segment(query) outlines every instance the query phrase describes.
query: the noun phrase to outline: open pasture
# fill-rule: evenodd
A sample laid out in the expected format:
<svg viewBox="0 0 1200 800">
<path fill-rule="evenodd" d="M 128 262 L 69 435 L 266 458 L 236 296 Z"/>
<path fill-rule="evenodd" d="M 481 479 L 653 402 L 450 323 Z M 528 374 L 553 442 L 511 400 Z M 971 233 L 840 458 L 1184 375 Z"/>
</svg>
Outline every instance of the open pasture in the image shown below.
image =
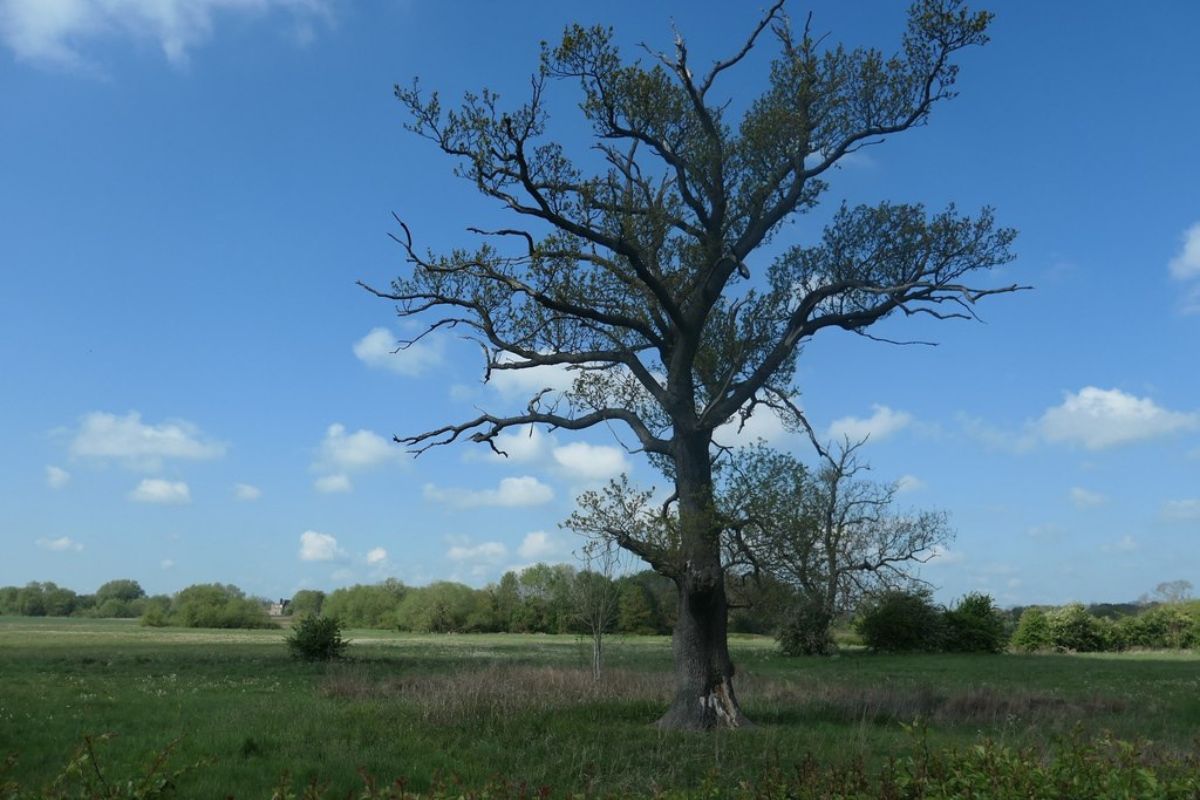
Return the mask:
<svg viewBox="0 0 1200 800">
<path fill-rule="evenodd" d="M 317 777 L 342 794 L 361 785 L 358 768 L 383 779 L 404 776 L 418 790 L 439 776 L 457 776 L 475 786 L 496 775 L 564 791 L 637 792 L 693 786 L 715 770 L 730 783 L 813 756 L 822 760 L 864 759 L 870 765 L 913 748 L 902 724 L 925 719 L 932 744 L 967 745 L 984 738 L 1040 747 L 1076 730 L 1150 741 L 1151 747 L 1174 753 L 1192 751 L 1200 724 L 1200 655 L 1192 653 L 1085 656 L 885 656 L 854 654 L 831 658 L 783 658 L 767 638 L 735 638 L 731 644 L 739 670 L 738 690 L 755 729 L 711 734 L 660 733 L 650 724 L 667 705 L 672 687 L 670 641 L 660 637 L 610 638 L 603 681 L 589 677 L 589 643 L 575 637 L 532 635 L 417 635 L 350 630 L 350 659 L 339 664 L 305 664 L 288 659 L 281 631 L 219 631 L 143 628 L 132 622 L 0 618 L 0 756 L 17 756 L 6 777 L 32 787 L 53 779 L 86 735 L 117 734 L 98 753 L 111 775 L 133 774 L 167 744 L 178 739 L 172 763 L 211 762 L 185 776 L 181 796 L 265 798 L 284 772 L 299 782 Z"/>
</svg>

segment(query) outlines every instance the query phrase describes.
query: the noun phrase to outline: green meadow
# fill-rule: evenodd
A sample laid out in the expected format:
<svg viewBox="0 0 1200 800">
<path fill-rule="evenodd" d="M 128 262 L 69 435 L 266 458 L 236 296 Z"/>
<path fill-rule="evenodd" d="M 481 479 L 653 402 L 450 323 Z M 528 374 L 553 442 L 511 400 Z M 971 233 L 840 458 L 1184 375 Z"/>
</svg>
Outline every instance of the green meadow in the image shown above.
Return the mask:
<svg viewBox="0 0 1200 800">
<path fill-rule="evenodd" d="M 113 735 L 94 747 L 106 776 L 134 775 L 172 742 L 171 764 L 203 764 L 181 777 L 179 796 L 267 798 L 285 773 L 298 785 L 315 780 L 340 797 L 363 785 L 359 770 L 387 781 L 401 776 L 415 792 L 448 778 L 479 786 L 496 776 L 564 792 L 611 794 L 685 790 L 707 780 L 730 785 L 805 760 L 882 763 L 915 747 L 909 724 L 921 719 L 931 745 L 964 747 L 986 740 L 1047 749 L 1064 737 L 1110 733 L 1172 756 L 1193 753 L 1200 724 L 1200 655 L 1194 652 L 1081 655 L 878 655 L 855 653 L 829 658 L 785 658 L 767 637 L 734 638 L 732 646 L 739 669 L 739 692 L 754 729 L 706 734 L 662 733 L 651 726 L 672 692 L 670 640 L 663 637 L 609 638 L 604 679 L 591 679 L 589 642 L 576 637 L 543 635 L 420 635 L 350 630 L 350 659 L 332 664 L 299 663 L 287 657 L 283 630 L 229 631 L 148 628 L 118 620 L 0 618 L 0 758 L 13 757 L 3 778 L 33 789 L 51 782 L 88 736 Z"/>
</svg>

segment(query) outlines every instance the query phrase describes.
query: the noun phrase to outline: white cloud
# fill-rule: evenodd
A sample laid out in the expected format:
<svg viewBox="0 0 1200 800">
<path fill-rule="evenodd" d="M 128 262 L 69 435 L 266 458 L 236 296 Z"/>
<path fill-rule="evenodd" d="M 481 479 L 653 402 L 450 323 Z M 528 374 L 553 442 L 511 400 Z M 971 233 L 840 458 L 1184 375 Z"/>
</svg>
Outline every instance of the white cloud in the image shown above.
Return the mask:
<svg viewBox="0 0 1200 800">
<path fill-rule="evenodd" d="M 1059 525 L 1051 523 L 1046 523 L 1032 526 L 1026 531 L 1029 536 L 1036 538 L 1056 537 L 1064 533 L 1064 529 Z"/>
<path fill-rule="evenodd" d="M 951 550 L 940 544 L 935 544 L 930 550 L 930 557 L 927 563 L 930 566 L 944 566 L 960 564 L 966 561 L 966 556 L 962 551 Z"/>
<path fill-rule="evenodd" d="M 311 19 L 329 14 L 326 0 L 0 0 L 0 39 L 20 60 L 57 67 L 78 68 L 89 66 L 89 59 L 83 53 L 83 44 L 102 39 L 124 39 L 154 42 L 173 65 L 180 66 L 187 64 L 189 51 L 211 38 L 218 17 L 241 16 L 262 16 L 276 10 L 287 11 L 295 25 L 292 38 L 299 43 L 313 36 Z"/>
<path fill-rule="evenodd" d="M 344 553 L 338 545 L 337 539 L 331 535 L 310 530 L 301 534 L 300 541 L 299 558 L 304 561 L 331 561 L 343 557 Z"/>
<path fill-rule="evenodd" d="M 174 568 L 175 564 L 174 560 L 167 558 L 169 559 L 163 559 L 160 563 L 160 568 L 164 570 L 168 570 Z"/>
<path fill-rule="evenodd" d="M 388 328 L 376 327 L 354 344 L 353 351 L 356 357 L 369 367 L 391 371 L 406 376 L 418 376 L 441 364 L 444 360 L 442 340 L 430 337 L 416 341 L 401 349 L 396 337 Z"/>
<path fill-rule="evenodd" d="M 366 562 L 370 565 L 380 565 L 387 562 L 388 556 L 387 550 L 381 547 L 376 547 L 369 551 L 366 556 Z"/>
<path fill-rule="evenodd" d="M 1139 548 L 1139 544 L 1133 536 L 1126 535 L 1116 542 L 1102 545 L 1101 549 L 1105 552 L 1127 553 L 1135 551 Z"/>
<path fill-rule="evenodd" d="M 896 482 L 896 491 L 899 493 L 905 493 L 919 490 L 925 488 L 926 484 L 923 480 L 911 474 L 907 474 L 900 477 Z"/>
<path fill-rule="evenodd" d="M 510 550 L 499 542 L 483 542 L 478 545 L 453 545 L 446 552 L 446 557 L 459 566 L 467 568 L 474 577 L 482 576 L 490 572 L 508 556 Z"/>
<path fill-rule="evenodd" d="M 49 465 L 45 467 L 45 476 L 47 485 L 51 488 L 56 489 L 64 488 L 70 481 L 70 473 L 60 467 Z"/>
<path fill-rule="evenodd" d="M 1181 248 L 1177 255 L 1173 257 L 1169 263 L 1169 272 L 1172 277 L 1179 280 L 1185 280 L 1200 278 L 1200 221 L 1189 227 L 1183 235 Z"/>
<path fill-rule="evenodd" d="M 234 495 L 236 499 L 243 501 L 253 501 L 259 499 L 263 493 L 258 487 L 244 483 L 237 483 L 234 488 Z"/>
<path fill-rule="evenodd" d="M 159 504 L 177 505 L 190 503 L 191 499 L 188 485 L 181 481 L 171 481 L 160 479 L 143 479 L 136 488 L 130 492 L 129 499 L 137 502 Z"/>
<path fill-rule="evenodd" d="M 507 549 L 503 543 L 491 541 L 475 545 L 452 545 L 447 552 L 447 558 L 456 561 L 486 561 L 490 563 L 496 563 L 504 559 L 507 554 Z"/>
<path fill-rule="evenodd" d="M 873 404 L 873 415 L 867 418 L 844 417 L 834 421 L 828 429 L 828 438 L 838 442 L 847 439 L 852 443 L 869 438 L 873 442 L 881 441 L 908 426 L 914 418 L 907 412 L 895 411 L 885 405 Z"/>
<path fill-rule="evenodd" d="M 735 415 L 717 428 L 714 432 L 714 440 L 725 446 L 735 447 L 752 445 L 760 439 L 769 444 L 777 443 L 792 435 L 779 412 L 772 408 L 759 405 L 743 425 L 739 416 Z"/>
<path fill-rule="evenodd" d="M 1027 453 L 1037 445 L 1037 437 L 1028 430 L 1021 432 L 1014 432 L 1000 429 L 990 425 L 981 419 L 960 413 L 956 418 L 966 434 L 990 449 L 1015 454 Z"/>
<path fill-rule="evenodd" d="M 319 477 L 314 482 L 314 488 L 319 492 L 328 494 L 333 493 L 347 493 L 353 491 L 353 486 L 349 477 L 344 474 L 335 474 Z"/>
<path fill-rule="evenodd" d="M 398 460 L 404 456 L 403 450 L 378 434 L 366 429 L 361 429 L 353 433 L 348 433 L 344 425 L 336 423 L 329 426 L 319 448 L 319 460 L 315 466 L 319 469 L 342 471 L 365 470 Z"/>
<path fill-rule="evenodd" d="M 1158 406 L 1148 398 L 1140 398 L 1116 389 L 1106 390 L 1088 386 L 1075 393 L 1068 393 L 1062 404 L 1048 409 L 1036 423 L 1037 431 L 1048 441 L 1081 445 L 1087 449 L 1094 450 L 1200 428 L 1200 414 L 1171 411 Z"/>
<path fill-rule="evenodd" d="M 553 458 L 571 477 L 583 480 L 606 480 L 629 470 L 629 463 L 623 450 L 617 447 L 604 445 L 594 445 L 583 442 L 575 442 L 553 449 Z"/>
<path fill-rule="evenodd" d="M 117 460 L 137 469 L 158 469 L 163 459 L 199 460 L 217 458 L 224 455 L 226 444 L 205 439 L 195 425 L 181 420 L 168 421 L 155 425 L 143 423 L 139 412 L 130 412 L 123 417 L 104 412 L 92 412 L 83 417 L 78 431 L 70 446 L 70 453 L 76 457 Z"/>
<path fill-rule="evenodd" d="M 83 550 L 83 545 L 66 536 L 53 539 L 39 538 L 35 542 L 38 547 L 55 552 L 67 552 L 69 551 L 78 552 Z"/>
<path fill-rule="evenodd" d="M 517 397 L 527 397 L 547 388 L 555 392 L 564 392 L 570 390 L 574 383 L 576 372 L 568 369 L 567 365 L 543 365 L 521 369 L 492 369 L 488 384 L 502 395 L 510 398 Z M 514 356 L 501 355 L 501 363 L 510 363 L 521 360 Z"/>
<path fill-rule="evenodd" d="M 539 505 L 549 502 L 554 496 L 552 488 L 531 476 L 503 478 L 496 489 L 470 490 L 458 488 L 440 488 L 432 484 L 426 484 L 423 488 L 423 495 L 428 500 L 463 508 L 486 506 L 513 507 L 523 507 Z"/>
<path fill-rule="evenodd" d="M 1101 505 L 1108 501 L 1108 497 L 1100 493 L 1090 491 L 1080 487 L 1072 487 L 1069 492 L 1070 501 L 1079 509 L 1095 507 Z"/>
<path fill-rule="evenodd" d="M 1162 514 L 1166 519 L 1177 521 L 1200 520 L 1200 499 L 1182 499 L 1168 501 L 1163 505 Z"/>
<path fill-rule="evenodd" d="M 536 561 L 563 555 L 569 551 L 570 547 L 562 535 L 557 535 L 538 530 L 526 534 L 517 550 L 521 558 Z"/>
</svg>

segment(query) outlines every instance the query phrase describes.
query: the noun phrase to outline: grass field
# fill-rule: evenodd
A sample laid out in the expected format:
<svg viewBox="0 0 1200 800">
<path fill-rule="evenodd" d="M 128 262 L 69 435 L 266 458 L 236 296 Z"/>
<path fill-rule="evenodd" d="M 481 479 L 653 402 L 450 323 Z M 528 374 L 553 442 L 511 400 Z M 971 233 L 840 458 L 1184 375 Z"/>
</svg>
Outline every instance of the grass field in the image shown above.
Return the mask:
<svg viewBox="0 0 1200 800">
<path fill-rule="evenodd" d="M 180 764 L 210 757 L 212 764 L 188 774 L 180 788 L 184 797 L 266 798 L 285 771 L 298 781 L 320 778 L 342 794 L 361 784 L 358 767 L 385 780 L 404 775 L 419 790 L 440 774 L 477 786 L 496 774 L 564 790 L 641 791 L 692 786 L 719 766 L 720 780 L 732 782 L 812 754 L 819 759 L 880 761 L 913 746 L 901 723 L 927 719 L 931 743 L 966 745 L 984 737 L 1039 747 L 1076 728 L 1151 741 L 1156 749 L 1193 751 L 1200 726 L 1200 654 L 1184 652 L 1089 656 L 881 656 L 857 654 L 825 659 L 790 659 L 779 656 L 769 638 L 737 638 L 732 644 L 743 706 L 757 728 L 721 734 L 662 734 L 650 726 L 670 696 L 670 642 L 662 637 L 610 639 L 605 680 L 593 684 L 588 671 L 588 643 L 574 637 L 530 635 L 415 635 L 350 630 L 350 660 L 330 665 L 293 662 L 283 646 L 284 631 L 213 631 L 143 628 L 130 621 L 0 618 L 0 757 L 17 755 L 9 778 L 34 787 L 54 777 L 86 735 L 116 733 L 99 754 L 111 775 L 131 774 L 170 741 L 179 740 L 173 760 Z"/>
</svg>

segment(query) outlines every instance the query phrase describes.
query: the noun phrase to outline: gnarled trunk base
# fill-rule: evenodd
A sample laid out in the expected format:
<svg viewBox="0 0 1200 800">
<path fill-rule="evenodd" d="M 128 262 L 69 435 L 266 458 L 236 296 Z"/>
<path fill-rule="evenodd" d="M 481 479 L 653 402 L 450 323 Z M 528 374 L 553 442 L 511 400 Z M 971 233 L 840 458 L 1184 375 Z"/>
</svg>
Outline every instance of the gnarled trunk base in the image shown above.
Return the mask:
<svg viewBox="0 0 1200 800">
<path fill-rule="evenodd" d="M 703 730 L 750 727 L 751 723 L 741 711 L 732 683 L 735 670 L 727 649 L 727 606 L 722 578 L 717 581 L 693 574 L 680 580 L 679 613 L 673 636 L 673 646 L 676 669 L 676 694 L 669 709 L 656 723 L 657 728 L 667 730 Z"/>
<path fill-rule="evenodd" d="M 668 710 L 654 725 L 663 730 L 689 730 L 698 731 L 752 727 L 753 723 L 743 714 L 736 700 L 731 681 L 726 678 L 702 694 L 680 690 Z"/>
</svg>

